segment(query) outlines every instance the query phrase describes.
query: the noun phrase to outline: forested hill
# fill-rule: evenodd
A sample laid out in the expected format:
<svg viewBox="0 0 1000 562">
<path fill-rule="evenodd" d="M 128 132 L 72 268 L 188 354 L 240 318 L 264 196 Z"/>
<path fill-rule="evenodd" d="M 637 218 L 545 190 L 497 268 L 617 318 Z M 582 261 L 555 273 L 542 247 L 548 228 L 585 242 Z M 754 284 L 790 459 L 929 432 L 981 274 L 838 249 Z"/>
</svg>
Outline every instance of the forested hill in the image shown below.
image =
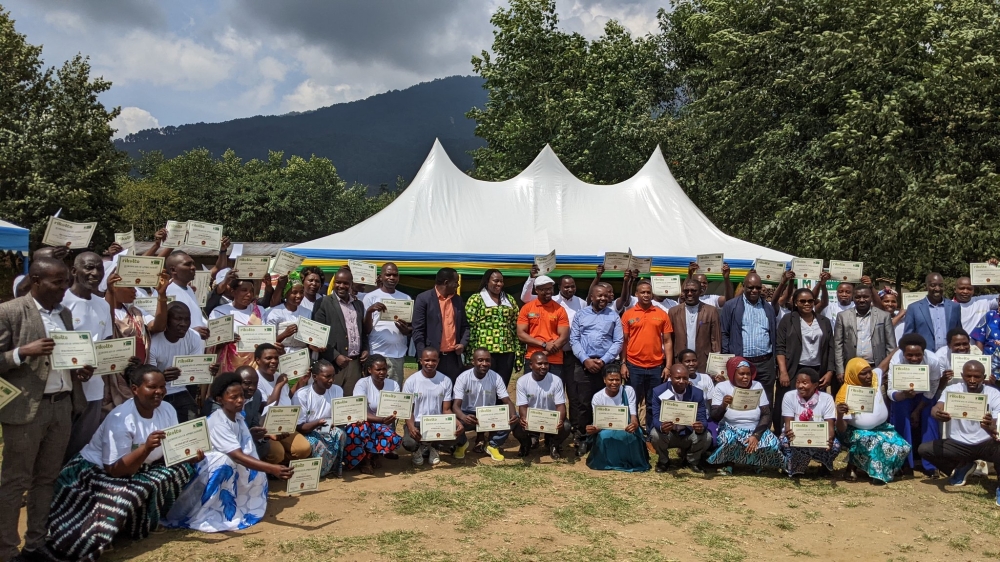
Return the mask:
<svg viewBox="0 0 1000 562">
<path fill-rule="evenodd" d="M 382 182 L 394 187 L 397 176 L 411 180 L 437 137 L 460 169 L 466 170 L 472 167 L 472 158 L 467 152 L 483 145 L 483 141 L 474 136 L 475 122 L 466 118 L 465 113 L 474 106 L 484 107 L 487 97 L 481 77 L 455 76 L 375 95 L 363 100 L 333 105 L 308 112 L 271 116 L 259 116 L 218 123 L 201 123 L 141 131 L 116 142 L 117 147 L 137 158 L 140 151 L 160 151 L 169 158 L 198 147 L 208 148 L 217 157 L 231 147 L 242 159 L 266 158 L 269 150 L 284 151 L 286 157 L 293 155 L 308 157 L 313 154 L 331 159 L 341 177 L 350 184 L 357 181 L 376 189 Z"/>
</svg>

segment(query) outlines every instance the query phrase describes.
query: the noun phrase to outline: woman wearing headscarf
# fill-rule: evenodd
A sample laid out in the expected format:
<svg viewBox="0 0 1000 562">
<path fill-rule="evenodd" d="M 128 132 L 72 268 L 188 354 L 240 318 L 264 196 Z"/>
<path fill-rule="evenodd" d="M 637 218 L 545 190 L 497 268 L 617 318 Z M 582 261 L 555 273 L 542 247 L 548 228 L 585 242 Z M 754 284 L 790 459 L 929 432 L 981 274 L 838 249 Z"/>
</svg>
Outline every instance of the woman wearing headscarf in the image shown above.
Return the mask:
<svg viewBox="0 0 1000 562">
<path fill-rule="evenodd" d="M 815 297 L 810 289 L 802 288 L 795 291 L 792 298 L 793 311 L 783 317 L 778 323 L 776 333 L 776 348 L 775 353 L 779 376 L 775 391 L 775 406 L 777 410 L 773 420 L 775 432 L 781 431 L 783 399 L 790 390 L 795 391 L 794 377 L 788 375 L 799 373 L 801 367 L 808 367 L 822 374 L 821 389 L 832 380 L 834 367 L 833 362 L 835 356 L 833 330 L 830 320 L 824 316 L 815 313 Z"/>
<path fill-rule="evenodd" d="M 733 465 L 744 465 L 756 467 L 759 471 L 765 468 L 781 468 L 784 463 L 778 440 L 771 431 L 771 407 L 760 383 L 755 381 L 757 368 L 745 358 L 738 356 L 730 359 L 726 364 L 727 380 L 718 383 L 713 390 L 711 408 L 711 419 L 720 423 L 717 437 L 718 447 L 708 460 L 709 465 L 727 465 L 719 471 L 731 475 Z M 744 410 L 732 409 L 733 396 L 737 389 L 761 391 L 757 407 Z"/>
<path fill-rule="evenodd" d="M 791 478 L 805 473 L 811 459 L 819 462 L 827 471 L 832 472 L 834 460 L 840 452 L 841 446 L 835 435 L 836 410 L 833 398 L 828 394 L 819 390 L 821 376 L 817 371 L 808 367 L 800 367 L 795 377 L 795 392 L 790 392 L 785 395 L 782 406 L 783 416 L 783 431 L 780 439 L 782 451 L 785 456 L 785 470 Z M 792 421 L 801 422 L 826 422 L 827 437 L 826 448 L 798 446 L 791 444 L 795 439 L 791 425 Z"/>
<path fill-rule="evenodd" d="M 276 341 L 282 344 L 286 353 L 305 348 L 307 344 L 293 337 L 297 331 L 297 323 L 299 317 L 311 318 L 311 311 L 305 309 L 302 305 L 305 293 L 305 288 L 300 276 L 297 272 L 292 272 L 283 288 L 284 302 L 269 309 L 266 314 L 266 324 L 276 326 Z"/>
<path fill-rule="evenodd" d="M 233 329 L 243 326 L 263 325 L 263 313 L 257 303 L 254 282 L 248 279 L 235 279 L 230 284 L 233 294 L 233 303 L 219 306 L 212 311 L 209 318 L 213 320 L 228 315 L 233 315 Z M 256 366 L 253 352 L 237 352 L 235 341 L 215 346 L 220 372 L 226 372 L 233 371 L 240 366 L 249 365 Z"/>
<path fill-rule="evenodd" d="M 840 440 L 848 449 L 848 465 L 845 471 L 847 480 L 856 480 L 855 467 L 872 477 L 872 484 L 883 484 L 891 481 L 896 473 L 900 471 L 910 452 L 911 448 L 888 421 L 889 414 L 888 401 L 882 381 L 883 368 L 872 368 L 863 358 L 857 357 L 850 360 L 845 369 L 844 383 L 836 397 L 836 430 Z M 848 390 L 851 385 L 877 389 L 874 408 L 871 412 L 850 412 L 846 403 Z"/>
<path fill-rule="evenodd" d="M 491 356 L 491 369 L 500 375 L 505 385 L 509 385 L 513 371 L 522 367 L 524 353 L 517 335 L 516 329 L 519 307 L 516 301 L 509 295 L 503 292 L 504 284 L 504 275 L 497 269 L 489 269 L 484 274 L 480 284 L 479 293 L 472 295 L 466 303 L 465 310 L 470 328 L 470 338 L 466 350 L 466 363 L 471 365 L 473 352 L 480 347 L 487 349 Z"/>
</svg>

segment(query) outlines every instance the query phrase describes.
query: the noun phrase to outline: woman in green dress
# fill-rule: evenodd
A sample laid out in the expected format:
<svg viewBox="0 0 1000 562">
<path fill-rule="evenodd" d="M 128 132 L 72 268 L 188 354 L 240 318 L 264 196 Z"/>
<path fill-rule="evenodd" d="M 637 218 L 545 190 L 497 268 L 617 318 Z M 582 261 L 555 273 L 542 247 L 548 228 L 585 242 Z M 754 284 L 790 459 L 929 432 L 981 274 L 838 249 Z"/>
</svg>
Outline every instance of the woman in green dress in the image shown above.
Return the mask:
<svg viewBox="0 0 1000 562">
<path fill-rule="evenodd" d="M 470 329 L 470 337 L 469 344 L 466 348 L 466 363 L 471 365 L 473 352 L 480 347 L 487 349 L 491 355 L 491 369 L 500 375 L 506 385 L 509 385 L 513 371 L 522 367 L 524 352 L 516 334 L 516 329 L 519 307 L 514 298 L 503 292 L 504 284 L 504 275 L 498 269 L 490 269 L 485 272 L 480 285 L 479 293 L 472 295 L 466 303 L 465 309 Z"/>
</svg>

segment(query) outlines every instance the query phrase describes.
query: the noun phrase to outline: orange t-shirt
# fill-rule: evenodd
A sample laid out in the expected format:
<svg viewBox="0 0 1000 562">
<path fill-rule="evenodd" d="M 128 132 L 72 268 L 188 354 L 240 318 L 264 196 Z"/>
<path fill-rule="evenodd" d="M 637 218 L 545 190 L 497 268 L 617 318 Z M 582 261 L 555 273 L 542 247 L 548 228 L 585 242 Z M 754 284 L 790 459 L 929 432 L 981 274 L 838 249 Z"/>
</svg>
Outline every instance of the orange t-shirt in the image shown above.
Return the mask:
<svg viewBox="0 0 1000 562">
<path fill-rule="evenodd" d="M 624 333 L 628 340 L 625 357 L 628 362 L 641 368 L 652 368 L 664 365 L 665 361 L 663 350 L 663 335 L 673 333 L 672 325 L 667 313 L 655 305 L 651 305 L 648 310 L 644 310 L 637 304 L 625 312 L 621 319 Z"/>
<path fill-rule="evenodd" d="M 440 351 L 442 353 L 454 351 L 457 346 L 455 317 L 452 297 L 444 297 L 436 287 L 435 292 L 438 299 L 442 320 L 442 331 Z"/>
<path fill-rule="evenodd" d="M 518 325 L 527 325 L 527 333 L 532 337 L 547 342 L 555 341 L 559 336 L 558 327 L 569 327 L 568 315 L 561 305 L 552 299 L 546 304 L 541 304 L 540 300 L 536 299 L 527 303 L 521 308 L 517 322 Z M 563 361 L 563 353 L 562 348 L 548 356 L 549 363 L 561 365 Z M 526 357 L 530 358 L 532 354 L 543 349 L 537 346 L 528 345 Z"/>
</svg>

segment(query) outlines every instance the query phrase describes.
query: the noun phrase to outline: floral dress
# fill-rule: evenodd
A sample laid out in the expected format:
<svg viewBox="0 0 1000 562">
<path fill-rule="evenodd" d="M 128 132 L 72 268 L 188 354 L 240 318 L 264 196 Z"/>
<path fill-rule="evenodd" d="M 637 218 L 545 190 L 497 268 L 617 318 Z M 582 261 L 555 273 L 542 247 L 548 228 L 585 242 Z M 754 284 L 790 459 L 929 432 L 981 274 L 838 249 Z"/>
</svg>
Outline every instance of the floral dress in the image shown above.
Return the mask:
<svg viewBox="0 0 1000 562">
<path fill-rule="evenodd" d="M 1000 379 L 1000 312 L 991 309 L 984 317 L 982 321 L 977 328 L 973 330 L 970 336 L 972 340 L 983 344 L 983 354 L 992 356 L 992 375 L 995 380 Z"/>
</svg>

